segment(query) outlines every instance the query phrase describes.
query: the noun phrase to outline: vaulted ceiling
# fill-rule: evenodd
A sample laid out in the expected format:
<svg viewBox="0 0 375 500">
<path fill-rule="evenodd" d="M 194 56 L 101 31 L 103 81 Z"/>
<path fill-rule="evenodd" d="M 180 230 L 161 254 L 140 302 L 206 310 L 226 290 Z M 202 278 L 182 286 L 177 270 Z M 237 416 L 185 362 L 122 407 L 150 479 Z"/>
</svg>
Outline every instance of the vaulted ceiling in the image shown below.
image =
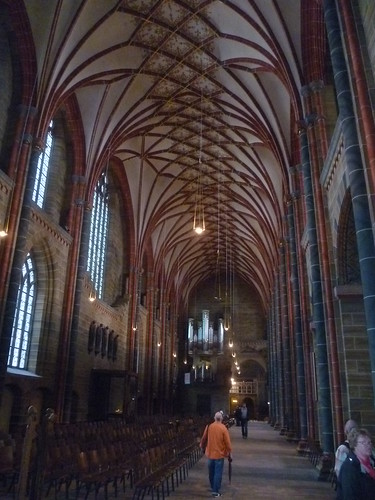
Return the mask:
<svg viewBox="0 0 375 500">
<path fill-rule="evenodd" d="M 47 1 L 27 0 L 26 4 L 36 47 L 38 71 L 38 94 L 44 96 L 40 103 L 42 115 L 47 116 L 53 106 L 59 105 L 74 94 L 78 104 L 84 128 L 87 177 L 110 156 L 122 162 L 127 176 L 134 216 L 133 229 L 140 260 L 142 251 L 151 242 L 156 265 L 163 264 L 166 277 L 186 300 L 192 287 L 220 269 L 224 272 L 227 267 L 257 290 L 264 306 L 268 302 L 277 260 L 287 197 L 290 190 L 288 168 L 295 163 L 297 127 L 301 114 L 299 93 L 302 85 L 300 1 L 282 0 L 108 0 Z M 200 236 L 193 232 L 194 210 L 201 202 L 203 206 L 206 230 Z"/>
</svg>

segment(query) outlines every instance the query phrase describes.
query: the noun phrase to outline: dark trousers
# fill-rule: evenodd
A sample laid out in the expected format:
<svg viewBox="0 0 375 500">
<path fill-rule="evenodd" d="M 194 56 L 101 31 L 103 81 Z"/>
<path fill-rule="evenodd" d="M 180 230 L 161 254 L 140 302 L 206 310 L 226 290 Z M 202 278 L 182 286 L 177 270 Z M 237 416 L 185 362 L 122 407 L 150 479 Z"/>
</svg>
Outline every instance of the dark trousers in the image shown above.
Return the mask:
<svg viewBox="0 0 375 500">
<path fill-rule="evenodd" d="M 241 419 L 241 422 L 242 436 L 247 438 L 248 434 L 248 420 L 246 419 Z"/>
</svg>

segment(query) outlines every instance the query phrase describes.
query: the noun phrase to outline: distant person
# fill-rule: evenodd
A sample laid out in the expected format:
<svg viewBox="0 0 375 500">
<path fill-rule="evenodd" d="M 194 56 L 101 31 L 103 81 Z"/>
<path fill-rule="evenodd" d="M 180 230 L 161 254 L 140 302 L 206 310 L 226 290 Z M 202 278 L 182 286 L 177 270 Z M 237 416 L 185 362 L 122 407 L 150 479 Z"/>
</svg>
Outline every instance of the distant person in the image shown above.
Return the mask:
<svg viewBox="0 0 375 500">
<path fill-rule="evenodd" d="M 348 435 L 350 450 L 348 455 L 340 469 L 337 488 L 337 500 L 375 500 L 375 462 L 372 455 L 372 443 L 370 433 L 365 429 L 361 429 L 353 428 Z"/>
<path fill-rule="evenodd" d="M 354 420 L 350 419 L 345 423 L 344 429 L 345 439 L 343 443 L 339 445 L 335 453 L 335 463 L 334 470 L 337 478 L 338 478 L 340 469 L 348 454 L 349 454 L 350 448 L 348 438 L 349 433 L 352 429 L 357 427 L 357 423 Z"/>
<path fill-rule="evenodd" d="M 230 424 L 230 419 L 229 415 L 224 412 L 223 410 L 220 410 L 221 415 L 222 413 L 223 420 L 222 418 L 222 422 L 229 430 Z"/>
<path fill-rule="evenodd" d="M 241 424 L 242 436 L 245 440 L 248 436 L 248 426 L 249 414 L 248 409 L 245 403 L 243 403 L 243 405 L 241 407 Z"/>
<path fill-rule="evenodd" d="M 236 426 L 241 426 L 241 407 L 239 406 L 237 406 L 234 414 L 236 422 Z"/>
<path fill-rule="evenodd" d="M 220 497 L 221 493 L 220 492 L 225 458 L 232 459 L 232 450 L 230 438 L 228 430 L 222 422 L 223 416 L 221 412 L 217 412 L 214 417 L 214 421 L 206 427 L 200 442 L 200 447 L 204 450 L 208 460 L 208 464 L 209 480 L 213 497 Z"/>
</svg>

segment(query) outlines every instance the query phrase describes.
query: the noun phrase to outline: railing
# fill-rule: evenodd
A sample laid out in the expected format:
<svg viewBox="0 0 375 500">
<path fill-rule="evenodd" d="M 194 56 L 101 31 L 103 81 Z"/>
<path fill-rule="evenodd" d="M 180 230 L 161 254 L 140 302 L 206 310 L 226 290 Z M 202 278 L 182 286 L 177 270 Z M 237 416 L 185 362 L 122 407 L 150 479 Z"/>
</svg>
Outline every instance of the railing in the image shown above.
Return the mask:
<svg viewBox="0 0 375 500">
<path fill-rule="evenodd" d="M 230 390 L 230 393 L 239 394 L 246 394 L 257 395 L 258 393 L 258 381 L 243 381 L 241 382 L 234 382 Z"/>
</svg>

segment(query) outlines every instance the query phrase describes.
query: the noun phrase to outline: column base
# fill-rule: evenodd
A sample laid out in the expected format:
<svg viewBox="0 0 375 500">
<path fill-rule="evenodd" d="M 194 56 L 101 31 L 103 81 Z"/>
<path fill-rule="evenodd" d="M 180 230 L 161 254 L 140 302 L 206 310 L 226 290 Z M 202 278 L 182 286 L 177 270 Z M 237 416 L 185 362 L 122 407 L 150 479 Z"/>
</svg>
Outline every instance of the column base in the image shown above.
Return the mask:
<svg viewBox="0 0 375 500">
<path fill-rule="evenodd" d="M 275 422 L 274 426 L 274 430 L 280 430 L 281 428 L 281 426 L 279 422 Z"/>
<path fill-rule="evenodd" d="M 308 448 L 308 444 L 307 439 L 300 439 L 298 442 L 296 450 L 299 455 L 306 455 L 307 450 Z"/>
<path fill-rule="evenodd" d="M 288 430 L 286 433 L 286 440 L 289 442 L 296 442 L 296 438 L 295 431 L 293 430 Z"/>
<path fill-rule="evenodd" d="M 320 457 L 317 466 L 318 472 L 319 470 L 318 480 L 322 481 L 326 481 L 329 479 L 333 465 L 334 465 L 334 460 L 332 454 L 327 453 L 323 453 Z"/>
</svg>

